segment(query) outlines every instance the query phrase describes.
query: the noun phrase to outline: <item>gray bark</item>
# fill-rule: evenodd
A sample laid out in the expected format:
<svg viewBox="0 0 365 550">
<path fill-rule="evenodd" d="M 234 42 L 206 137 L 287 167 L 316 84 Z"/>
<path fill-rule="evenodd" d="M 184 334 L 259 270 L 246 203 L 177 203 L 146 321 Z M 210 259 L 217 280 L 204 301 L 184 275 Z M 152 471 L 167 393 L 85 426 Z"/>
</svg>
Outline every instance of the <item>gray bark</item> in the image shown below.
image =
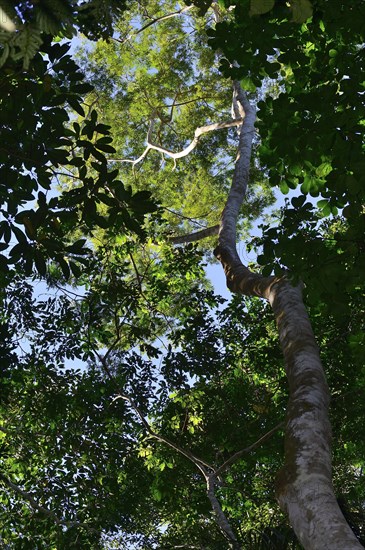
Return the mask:
<svg viewBox="0 0 365 550">
<path fill-rule="evenodd" d="M 241 546 L 238 541 L 225 515 L 215 494 L 215 487 L 216 479 L 214 474 L 206 477 L 207 489 L 207 495 L 210 502 L 213 510 L 216 517 L 216 520 L 223 533 L 224 533 L 229 543 L 230 547 L 234 550 L 241 550 Z"/>
</svg>

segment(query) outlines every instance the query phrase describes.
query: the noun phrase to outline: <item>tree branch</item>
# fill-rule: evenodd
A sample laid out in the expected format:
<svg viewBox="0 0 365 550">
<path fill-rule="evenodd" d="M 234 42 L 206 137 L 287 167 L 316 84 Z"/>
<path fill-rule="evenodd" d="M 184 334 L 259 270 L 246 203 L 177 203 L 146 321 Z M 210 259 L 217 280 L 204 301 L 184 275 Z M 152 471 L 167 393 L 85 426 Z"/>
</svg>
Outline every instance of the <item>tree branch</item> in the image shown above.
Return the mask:
<svg viewBox="0 0 365 550">
<path fill-rule="evenodd" d="M 128 402 L 131 407 L 135 412 L 139 418 L 142 424 L 151 437 L 159 441 L 164 443 L 193 462 L 196 467 L 201 471 L 206 479 L 207 473 L 206 467 L 213 471 L 214 471 L 213 466 L 206 462 L 198 458 L 189 451 L 186 450 L 171 441 L 167 438 L 155 432 L 154 431 L 142 413 L 139 408 L 130 397 L 124 394 L 119 394 L 114 400 L 118 399 L 122 399 Z"/>
<path fill-rule="evenodd" d="M 236 537 L 229 523 L 215 494 L 216 474 L 212 474 L 206 477 L 207 489 L 207 496 L 211 504 L 212 508 L 217 520 L 219 526 L 230 543 L 231 548 L 235 550 L 240 550 L 241 546 L 238 542 Z"/>
<path fill-rule="evenodd" d="M 218 524 L 220 528 L 229 541 L 231 546 L 235 550 L 239 550 L 241 547 L 238 542 L 227 519 L 215 494 L 215 486 L 218 475 L 212 465 L 198 458 L 189 451 L 184 449 L 167 438 L 156 433 L 145 418 L 139 408 L 129 396 L 121 394 L 113 399 L 122 399 L 128 402 L 130 406 L 138 416 L 142 424 L 151 437 L 165 444 L 176 451 L 183 456 L 190 460 L 200 471 L 206 481 L 207 491 L 207 496 L 210 502 Z"/>
<path fill-rule="evenodd" d="M 68 521 L 60 519 L 56 514 L 49 509 L 37 503 L 36 501 L 30 493 L 22 489 L 17 485 L 7 478 L 4 474 L 0 473 L 0 480 L 7 486 L 29 503 L 32 508 L 40 512 L 44 515 L 51 518 L 57 525 L 63 525 L 70 528 L 75 527 L 83 527 L 91 531 L 98 531 L 87 524 L 75 521 Z"/>
<path fill-rule="evenodd" d="M 111 38 L 115 41 L 121 44 L 123 44 L 130 40 L 134 37 L 141 33 L 149 27 L 159 22 L 175 17 L 184 13 L 192 9 L 195 5 L 189 5 L 191 6 L 186 6 L 176 11 L 151 20 L 139 29 L 131 33 L 125 38 L 123 40 L 113 37 Z"/>
<path fill-rule="evenodd" d="M 151 121 L 147 137 L 147 146 L 143 153 L 136 160 L 128 159 L 113 159 L 113 161 L 132 163 L 134 166 L 143 160 L 147 155 L 151 149 L 158 151 L 175 160 L 187 156 L 190 152 L 194 150 L 198 143 L 200 138 L 204 134 L 217 130 L 241 125 L 243 121 L 242 117 L 232 120 L 219 123 L 213 123 L 205 126 L 199 127 L 195 130 L 194 137 L 190 144 L 184 149 L 182 151 L 176 152 L 171 151 L 159 145 L 152 142 L 152 134 L 155 123 L 155 118 Z"/>
<path fill-rule="evenodd" d="M 181 244 L 194 242 L 218 234 L 220 225 L 216 225 L 201 230 L 196 232 L 184 235 L 173 237 L 169 237 L 169 241 L 173 244 Z"/>
<path fill-rule="evenodd" d="M 278 424 L 254 443 L 247 447 L 235 453 L 228 459 L 219 467 L 215 470 L 215 475 L 218 476 L 226 470 L 230 466 L 238 460 L 243 456 L 251 452 L 261 445 L 270 438 L 281 428 L 285 426 L 285 422 L 281 422 Z"/>
</svg>

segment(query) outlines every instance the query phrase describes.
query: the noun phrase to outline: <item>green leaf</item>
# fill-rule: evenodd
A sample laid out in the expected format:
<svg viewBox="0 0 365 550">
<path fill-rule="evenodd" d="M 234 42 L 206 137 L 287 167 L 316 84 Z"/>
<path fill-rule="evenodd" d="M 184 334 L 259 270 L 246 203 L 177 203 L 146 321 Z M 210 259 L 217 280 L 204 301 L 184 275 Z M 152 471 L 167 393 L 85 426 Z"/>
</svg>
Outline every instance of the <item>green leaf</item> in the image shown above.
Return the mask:
<svg viewBox="0 0 365 550">
<path fill-rule="evenodd" d="M 250 6 L 250 10 L 249 15 L 251 16 L 264 14 L 272 10 L 275 4 L 275 0 L 251 0 Z"/>
<path fill-rule="evenodd" d="M 43 255 L 40 251 L 36 249 L 34 255 L 34 260 L 35 266 L 37 270 L 41 276 L 45 276 L 47 272 L 47 266 Z"/>
<path fill-rule="evenodd" d="M 113 140 L 114 139 L 110 136 L 104 136 L 106 137 L 99 138 L 96 143 L 97 144 L 110 144 Z"/>
<path fill-rule="evenodd" d="M 104 143 L 100 143 L 100 140 L 99 140 L 95 143 L 95 147 L 100 150 L 107 153 L 115 153 L 115 148 L 109 145 Z"/>
<path fill-rule="evenodd" d="M 246 78 L 241 79 L 240 84 L 243 90 L 247 91 L 245 92 L 249 92 L 253 93 L 256 92 L 257 87 L 255 85 L 252 81 L 252 79 L 248 77 L 244 77 Z"/>
<path fill-rule="evenodd" d="M 74 157 L 67 163 L 69 164 L 78 167 L 83 166 L 85 162 L 83 158 L 79 157 Z"/>
<path fill-rule="evenodd" d="M 70 260 L 69 264 L 71 271 L 75 278 L 77 278 L 81 275 L 81 271 L 82 272 L 80 268 L 75 262 L 71 261 Z"/>
<path fill-rule="evenodd" d="M 83 83 L 81 84 L 77 84 L 72 86 L 72 91 L 79 94 L 85 94 L 91 92 L 94 88 L 91 84 L 87 83 Z"/>
<path fill-rule="evenodd" d="M 53 62 L 57 59 L 60 59 L 69 51 L 70 47 L 70 42 L 67 42 L 61 45 L 56 43 L 57 44 L 52 44 L 48 51 L 48 56 L 51 62 Z"/>
<path fill-rule="evenodd" d="M 313 10 L 311 2 L 308 0 L 291 0 L 291 7 L 293 15 L 293 21 L 296 23 L 302 24 L 313 15 Z"/>
<path fill-rule="evenodd" d="M 85 116 L 85 113 L 83 108 L 80 104 L 79 100 L 76 97 L 72 96 L 68 96 L 67 99 L 67 101 L 71 107 L 73 109 L 80 115 L 83 117 Z"/>
<path fill-rule="evenodd" d="M 326 217 L 330 215 L 332 210 L 329 201 L 328 201 L 324 199 L 317 202 L 317 206 L 321 211 L 321 215 L 324 217 Z"/>
<path fill-rule="evenodd" d="M 84 244 L 85 246 L 86 240 L 86 239 L 82 238 L 84 239 L 80 239 L 71 245 L 67 246 L 66 249 L 68 252 L 77 254 L 80 253 L 85 253 Z"/>
<path fill-rule="evenodd" d="M 272 267 L 271 265 L 267 265 L 263 267 L 262 271 L 262 275 L 265 277 L 269 277 L 272 273 Z"/>
<path fill-rule="evenodd" d="M 101 134 L 108 134 L 111 128 L 111 126 L 99 123 L 95 125 L 95 131 Z"/>
<path fill-rule="evenodd" d="M 289 192 L 289 187 L 286 181 L 282 181 L 280 184 L 280 189 L 283 194 L 288 194 Z"/>
<path fill-rule="evenodd" d="M 28 243 L 26 235 L 18 227 L 12 224 L 11 229 L 14 234 L 16 238 L 19 243 Z"/>
<path fill-rule="evenodd" d="M 105 193 L 97 193 L 97 198 L 106 205 L 112 207 L 116 206 L 117 204 L 117 203 L 116 199 L 109 195 Z"/>
<path fill-rule="evenodd" d="M 23 242 L 16 244 L 10 251 L 10 256 L 12 256 L 14 262 L 14 257 L 19 257 L 23 256 L 28 252 L 29 248 L 29 246 L 27 242 Z"/>
<path fill-rule="evenodd" d="M 73 126 L 76 136 L 76 138 L 79 138 L 80 134 L 80 126 L 77 122 L 73 122 Z"/>
<path fill-rule="evenodd" d="M 316 172 L 316 174 L 320 177 L 325 177 L 332 171 L 332 167 L 331 163 L 327 162 L 325 162 L 323 163 L 317 167 Z"/>
<path fill-rule="evenodd" d="M 155 501 L 160 502 L 162 498 L 162 492 L 158 489 L 157 488 L 153 488 L 152 491 L 152 495 Z"/>
<path fill-rule="evenodd" d="M 305 194 L 308 194 L 310 191 L 312 187 L 313 183 L 312 178 L 309 176 L 305 176 L 303 184 L 301 186 L 301 192 Z"/>
<path fill-rule="evenodd" d="M 65 259 L 60 256 L 57 256 L 56 259 L 58 262 L 61 268 L 63 274 L 66 280 L 69 279 L 70 275 L 70 269 L 69 265 Z"/>
<path fill-rule="evenodd" d="M 50 105 L 56 106 L 64 104 L 66 102 L 67 98 L 66 94 L 62 93 L 61 94 L 53 95 L 53 96 L 50 103 L 52 104 Z"/>
<path fill-rule="evenodd" d="M 303 195 L 302 195 L 298 197 L 293 197 L 291 200 L 292 205 L 296 208 L 300 208 L 305 203 L 306 199 L 307 198 Z"/>
</svg>

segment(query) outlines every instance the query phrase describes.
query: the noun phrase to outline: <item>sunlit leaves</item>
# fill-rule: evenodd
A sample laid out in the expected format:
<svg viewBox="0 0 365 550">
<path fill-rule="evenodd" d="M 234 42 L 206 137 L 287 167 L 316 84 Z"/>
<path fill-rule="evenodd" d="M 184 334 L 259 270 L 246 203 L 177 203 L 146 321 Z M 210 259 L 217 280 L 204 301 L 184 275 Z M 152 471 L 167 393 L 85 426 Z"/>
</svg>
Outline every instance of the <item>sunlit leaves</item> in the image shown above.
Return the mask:
<svg viewBox="0 0 365 550">
<path fill-rule="evenodd" d="M 336 206 L 332 206 L 330 202 L 331 201 L 325 200 L 327 199 L 323 199 L 317 202 L 317 206 L 320 210 L 323 217 L 329 216 L 331 214 L 336 215 L 338 214 L 338 210 Z"/>
</svg>

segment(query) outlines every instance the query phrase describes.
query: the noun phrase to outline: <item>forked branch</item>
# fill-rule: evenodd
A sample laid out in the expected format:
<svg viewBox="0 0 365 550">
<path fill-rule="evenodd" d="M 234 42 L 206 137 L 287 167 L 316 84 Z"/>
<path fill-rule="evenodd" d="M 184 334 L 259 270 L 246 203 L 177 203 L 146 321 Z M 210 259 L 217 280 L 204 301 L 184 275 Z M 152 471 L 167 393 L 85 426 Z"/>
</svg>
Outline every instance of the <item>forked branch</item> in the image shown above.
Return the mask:
<svg viewBox="0 0 365 550">
<path fill-rule="evenodd" d="M 199 458 L 191 452 L 172 441 L 168 438 L 157 433 L 153 429 L 134 400 L 127 395 L 121 393 L 114 398 L 114 400 L 122 399 L 127 402 L 138 417 L 141 423 L 151 438 L 165 444 L 192 462 L 198 469 L 204 478 L 206 485 L 206 493 L 212 507 L 218 525 L 227 539 L 232 550 L 241 550 L 241 545 L 237 539 L 216 495 L 215 490 L 218 480 L 221 484 L 223 481 L 221 474 L 244 455 L 248 454 L 264 443 L 278 431 L 282 427 L 283 423 L 277 425 L 254 443 L 240 451 L 234 454 L 220 466 L 217 468 L 205 461 Z"/>
<path fill-rule="evenodd" d="M 205 461 L 197 457 L 188 450 L 181 447 L 169 439 L 155 432 L 150 425 L 135 402 L 128 396 L 124 394 L 120 394 L 114 399 L 122 399 L 126 401 L 139 418 L 143 426 L 149 435 L 156 440 L 165 444 L 192 462 L 198 469 L 205 479 L 207 490 L 207 496 L 210 502 L 217 521 L 218 525 L 229 542 L 230 547 L 235 550 L 240 550 L 241 547 L 219 502 L 215 494 L 215 486 L 217 482 L 217 475 L 213 466 Z"/>
<path fill-rule="evenodd" d="M 227 128 L 240 126 L 243 121 L 242 116 L 231 120 L 218 123 L 214 123 L 199 127 L 195 130 L 194 137 L 188 146 L 181 151 L 177 152 L 174 152 L 162 146 L 157 144 L 152 141 L 152 136 L 155 124 L 155 118 L 151 121 L 147 137 L 147 146 L 143 153 L 136 159 L 112 159 L 115 161 L 132 163 L 134 166 L 142 161 L 146 157 L 150 150 L 156 150 L 169 157 L 175 161 L 186 156 L 194 150 L 198 143 L 201 136 L 204 134 L 218 130 Z"/>
</svg>

